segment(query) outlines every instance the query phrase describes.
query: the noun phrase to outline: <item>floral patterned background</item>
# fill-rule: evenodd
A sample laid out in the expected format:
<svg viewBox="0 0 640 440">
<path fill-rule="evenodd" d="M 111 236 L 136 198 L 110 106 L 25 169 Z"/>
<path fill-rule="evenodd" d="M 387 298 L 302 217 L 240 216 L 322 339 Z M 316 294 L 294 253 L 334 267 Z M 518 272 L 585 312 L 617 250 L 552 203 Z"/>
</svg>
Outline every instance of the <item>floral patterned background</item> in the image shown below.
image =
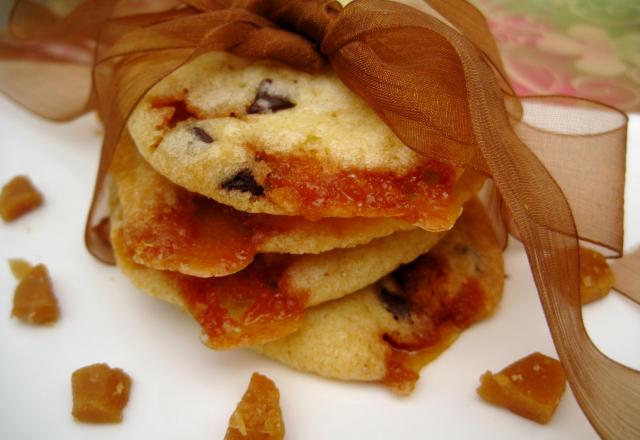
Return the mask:
<svg viewBox="0 0 640 440">
<path fill-rule="evenodd" d="M 513 85 L 519 94 L 563 94 L 580 96 L 608 103 L 628 112 L 640 112 L 640 0 L 471 0 L 486 16 L 496 38 Z M 47 0 L 60 12 L 67 10 L 79 0 Z M 5 21 L 12 1 L 0 0 L 0 23 Z M 137 0 L 142 4 L 159 0 Z"/>
<path fill-rule="evenodd" d="M 640 0 L 471 0 L 485 14 L 496 39 L 513 86 L 519 94 L 563 94 L 579 96 L 605 102 L 628 112 L 640 112 Z"/>
</svg>

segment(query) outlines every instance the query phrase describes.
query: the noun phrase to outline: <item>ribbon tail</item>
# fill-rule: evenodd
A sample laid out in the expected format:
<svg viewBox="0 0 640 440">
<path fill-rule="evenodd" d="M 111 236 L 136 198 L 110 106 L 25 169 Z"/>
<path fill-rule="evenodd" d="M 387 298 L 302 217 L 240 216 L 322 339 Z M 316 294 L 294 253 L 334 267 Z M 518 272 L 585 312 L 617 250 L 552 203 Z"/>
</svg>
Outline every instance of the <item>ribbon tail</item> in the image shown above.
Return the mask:
<svg viewBox="0 0 640 440">
<path fill-rule="evenodd" d="M 637 269 L 640 268 L 640 246 L 627 253 L 621 258 L 613 261 L 610 265 L 615 277 L 614 289 L 636 303 L 640 305 L 640 271 Z"/>
<path fill-rule="evenodd" d="M 469 38 L 430 16 L 418 13 L 414 9 L 383 0 L 361 0 L 347 6 L 329 30 L 322 45 L 340 78 L 366 101 L 406 144 L 417 152 L 490 175 L 501 194 L 524 244 L 551 335 L 578 403 L 597 432 L 605 438 L 632 438 L 640 436 L 640 372 L 616 363 L 601 353 L 590 340 L 582 323 L 579 269 L 579 235 L 571 205 L 554 176 L 537 156 L 520 138 L 518 128 L 506 106 L 507 98 L 492 67 L 482 52 Z M 602 243 L 615 250 L 621 243 L 615 241 L 619 234 L 602 232 Z M 594 220 L 593 211 L 579 210 L 581 227 L 587 231 L 588 221 Z M 624 185 L 624 167 L 617 163 L 616 172 L 621 175 L 622 189 Z M 607 139 L 617 145 L 625 140 L 622 135 Z M 615 232 L 620 232 L 621 222 L 613 221 Z M 577 141 L 584 139 L 579 131 Z M 619 130 L 624 132 L 624 119 Z M 589 211 L 591 218 L 582 218 Z"/>
</svg>

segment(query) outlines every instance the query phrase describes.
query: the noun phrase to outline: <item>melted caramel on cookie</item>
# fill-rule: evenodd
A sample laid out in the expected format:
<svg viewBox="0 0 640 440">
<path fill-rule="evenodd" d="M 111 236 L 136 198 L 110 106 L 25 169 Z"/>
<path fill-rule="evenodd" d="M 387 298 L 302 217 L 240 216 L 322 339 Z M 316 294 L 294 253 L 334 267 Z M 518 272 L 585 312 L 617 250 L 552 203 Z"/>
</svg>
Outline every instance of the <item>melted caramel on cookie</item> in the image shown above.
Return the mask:
<svg viewBox="0 0 640 440">
<path fill-rule="evenodd" d="M 143 224 L 128 224 L 124 231 L 124 237 L 127 247 L 134 256 L 134 260 L 143 263 L 157 261 L 177 268 L 182 264 L 197 267 L 209 268 L 214 265 L 221 275 L 237 272 L 247 266 L 255 257 L 255 250 L 250 229 L 245 225 L 247 215 L 204 198 L 183 191 L 179 193 L 177 202 L 165 205 L 165 209 L 156 208 L 154 215 Z"/>
<path fill-rule="evenodd" d="M 380 382 L 384 385 L 390 388 L 395 392 L 402 395 L 407 395 L 412 392 L 419 377 L 419 372 L 422 367 L 439 356 L 443 352 L 456 340 L 461 330 L 451 326 L 441 326 L 438 339 L 429 345 L 414 351 L 408 351 L 391 347 L 385 358 L 385 375 Z"/>
<path fill-rule="evenodd" d="M 304 309 L 308 295 L 301 292 L 292 292 L 288 285 L 285 273 L 288 257 L 279 255 L 262 255 L 255 260 L 250 267 L 234 275 L 216 278 L 197 278 L 174 273 L 170 274 L 178 283 L 184 303 L 189 311 L 203 329 L 203 341 L 212 348 L 221 349 L 266 342 L 293 332 L 301 325 Z"/>
<path fill-rule="evenodd" d="M 344 170 L 327 171 L 327 164 L 311 158 L 282 158 L 262 152 L 256 152 L 256 160 L 266 163 L 270 171 L 263 182 L 266 196 L 283 205 L 294 205 L 304 217 L 315 219 L 327 216 L 326 213 L 336 208 L 347 208 L 352 216 L 378 217 L 397 217 L 415 224 L 422 218 L 447 218 L 448 210 L 453 200 L 453 192 L 456 180 L 456 173 L 453 167 L 434 161 L 426 161 L 417 168 L 404 175 L 386 171 Z"/>
<path fill-rule="evenodd" d="M 168 108 L 173 109 L 165 119 L 164 123 L 170 128 L 174 128 L 178 123 L 190 119 L 200 119 L 199 115 L 198 115 L 189 108 L 184 98 L 177 98 L 168 97 L 164 98 L 157 98 L 152 103 L 152 108 Z"/>
<path fill-rule="evenodd" d="M 451 345 L 462 331 L 486 313 L 486 292 L 476 277 L 468 277 L 452 295 L 447 285 L 451 270 L 446 259 L 427 254 L 410 264 L 401 268 L 395 272 L 395 278 L 401 278 L 402 291 L 396 296 L 405 300 L 410 312 L 411 328 L 407 333 L 398 331 L 385 333 L 382 337 L 390 347 L 386 360 L 386 373 L 381 382 L 401 394 L 409 394 L 413 389 L 418 378 L 421 367 L 435 358 Z"/>
</svg>

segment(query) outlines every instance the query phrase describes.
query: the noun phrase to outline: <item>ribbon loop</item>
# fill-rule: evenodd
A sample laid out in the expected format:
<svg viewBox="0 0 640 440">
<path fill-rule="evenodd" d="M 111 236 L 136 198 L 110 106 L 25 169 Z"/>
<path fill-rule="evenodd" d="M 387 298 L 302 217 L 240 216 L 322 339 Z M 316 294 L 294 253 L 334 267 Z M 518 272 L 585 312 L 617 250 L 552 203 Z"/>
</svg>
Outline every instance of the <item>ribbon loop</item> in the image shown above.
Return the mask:
<svg viewBox="0 0 640 440">
<path fill-rule="evenodd" d="M 459 55 L 445 35 L 455 32 L 436 19 L 404 5 L 384 0 L 361 0 L 348 5 L 331 27 L 322 44 L 322 52 L 328 55 L 334 69 L 342 81 L 367 102 L 404 143 L 423 155 L 488 174 L 488 169 L 478 149 L 470 114 L 464 68 Z"/>
</svg>

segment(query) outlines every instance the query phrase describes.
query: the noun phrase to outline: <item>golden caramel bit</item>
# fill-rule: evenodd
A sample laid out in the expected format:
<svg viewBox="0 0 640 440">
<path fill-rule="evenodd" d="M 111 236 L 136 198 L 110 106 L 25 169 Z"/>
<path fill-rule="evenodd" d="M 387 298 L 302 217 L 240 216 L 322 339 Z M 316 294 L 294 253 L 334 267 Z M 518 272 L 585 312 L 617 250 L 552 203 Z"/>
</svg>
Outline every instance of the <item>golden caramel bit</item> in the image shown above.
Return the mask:
<svg viewBox="0 0 640 440">
<path fill-rule="evenodd" d="M 43 201 L 43 197 L 33 185 L 27 176 L 16 176 L 3 187 L 0 193 L 0 215 L 6 223 L 23 215 L 41 205 Z"/>
<path fill-rule="evenodd" d="M 23 273 L 26 261 L 22 260 L 21 262 L 11 264 L 12 270 L 16 276 L 23 275 L 14 292 L 12 315 L 27 323 L 37 325 L 51 324 L 57 321 L 59 317 L 59 310 L 57 300 L 53 292 L 52 284 L 47 270 L 45 266 L 41 264 L 34 267 L 26 273 Z"/>
<path fill-rule="evenodd" d="M 251 378 L 249 386 L 229 421 L 229 426 L 225 436 L 225 440 L 279 440 L 284 438 L 285 430 L 279 403 L 279 392 L 272 380 L 255 372 Z"/>
<path fill-rule="evenodd" d="M 10 259 L 9 262 L 10 269 L 14 277 L 19 281 L 23 279 L 33 268 L 32 264 L 23 259 L 18 258 L 14 259 Z"/>
<path fill-rule="evenodd" d="M 74 371 L 72 375 L 72 385 L 73 405 L 72 414 L 77 421 L 88 423 L 118 423 L 122 421 L 122 412 L 128 401 L 132 380 L 123 370 L 116 368 L 111 368 L 106 364 L 100 363 L 87 366 Z"/>
<path fill-rule="evenodd" d="M 583 304 L 589 303 L 602 298 L 607 295 L 613 286 L 614 282 L 613 274 L 604 256 L 597 252 L 586 248 L 580 248 L 580 279 L 581 283 L 580 290 L 581 300 Z"/>
<path fill-rule="evenodd" d="M 548 422 L 552 416 L 565 390 L 566 384 L 566 377 L 562 366 L 559 361 L 537 352 L 515 362 L 495 375 L 488 371 L 480 378 L 481 384 L 477 391 L 480 396 L 487 401 L 496 405 L 505 407 L 512 412 L 539 423 L 543 424 Z"/>
</svg>

